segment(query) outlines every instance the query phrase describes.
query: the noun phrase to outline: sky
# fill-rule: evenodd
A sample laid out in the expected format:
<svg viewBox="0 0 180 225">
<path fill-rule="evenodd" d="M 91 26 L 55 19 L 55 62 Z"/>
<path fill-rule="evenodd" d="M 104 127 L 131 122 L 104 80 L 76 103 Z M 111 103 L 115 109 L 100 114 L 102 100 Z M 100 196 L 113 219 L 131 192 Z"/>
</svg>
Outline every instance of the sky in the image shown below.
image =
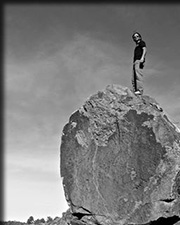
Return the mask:
<svg viewBox="0 0 180 225">
<path fill-rule="evenodd" d="M 68 121 L 71 114 L 81 107 L 88 97 L 100 90 L 104 90 L 108 84 L 117 84 L 131 88 L 132 61 L 135 44 L 132 39 L 133 32 L 138 30 L 147 46 L 146 64 L 144 70 L 144 94 L 156 99 L 173 123 L 180 125 L 180 46 L 179 42 L 180 32 L 180 4 L 120 4 L 116 3 L 110 4 L 67 4 L 5 4 L 4 9 L 4 99 L 5 104 L 4 109 L 5 132 L 4 143 L 4 220 L 14 220 L 24 222 L 32 215 L 34 219 L 61 216 L 68 208 L 64 195 L 60 173 L 60 149 L 62 130 L 64 126 Z"/>
</svg>

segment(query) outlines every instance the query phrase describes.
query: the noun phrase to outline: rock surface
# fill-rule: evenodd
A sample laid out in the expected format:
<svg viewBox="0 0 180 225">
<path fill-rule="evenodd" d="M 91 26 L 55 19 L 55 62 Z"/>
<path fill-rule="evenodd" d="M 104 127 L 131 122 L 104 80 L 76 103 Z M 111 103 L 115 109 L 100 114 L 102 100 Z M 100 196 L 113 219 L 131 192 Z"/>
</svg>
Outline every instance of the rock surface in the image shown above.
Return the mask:
<svg viewBox="0 0 180 225">
<path fill-rule="evenodd" d="M 163 111 L 158 110 L 158 105 L 156 101 L 148 96 L 135 96 L 130 89 L 117 85 L 108 85 L 105 90 L 99 92 L 91 96 L 84 104 L 81 108 L 71 115 L 69 121 L 64 127 L 61 141 L 60 156 L 60 168 L 66 198 L 72 215 L 68 217 L 71 225 L 87 225 L 101 224 L 106 225 L 147 224 L 161 217 L 167 218 L 175 216 L 180 216 L 180 130 L 171 122 Z"/>
</svg>

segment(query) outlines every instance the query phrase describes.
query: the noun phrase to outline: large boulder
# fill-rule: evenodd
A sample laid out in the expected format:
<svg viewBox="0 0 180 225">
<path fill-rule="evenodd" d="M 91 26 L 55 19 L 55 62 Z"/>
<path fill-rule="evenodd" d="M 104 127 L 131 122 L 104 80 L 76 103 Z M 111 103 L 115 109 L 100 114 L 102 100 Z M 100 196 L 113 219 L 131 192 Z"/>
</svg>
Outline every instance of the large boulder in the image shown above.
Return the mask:
<svg viewBox="0 0 180 225">
<path fill-rule="evenodd" d="M 154 221 L 161 217 L 166 218 L 176 216 L 180 216 L 180 130 L 171 122 L 155 100 L 148 96 L 135 96 L 130 89 L 117 85 L 108 85 L 105 90 L 99 92 L 91 96 L 84 104 L 81 108 L 72 114 L 68 122 L 64 127 L 61 141 L 60 156 L 60 168 L 66 198 L 70 208 L 72 215 L 77 217 L 81 222 L 76 224 L 101 224 L 105 225 L 144 224 Z"/>
</svg>

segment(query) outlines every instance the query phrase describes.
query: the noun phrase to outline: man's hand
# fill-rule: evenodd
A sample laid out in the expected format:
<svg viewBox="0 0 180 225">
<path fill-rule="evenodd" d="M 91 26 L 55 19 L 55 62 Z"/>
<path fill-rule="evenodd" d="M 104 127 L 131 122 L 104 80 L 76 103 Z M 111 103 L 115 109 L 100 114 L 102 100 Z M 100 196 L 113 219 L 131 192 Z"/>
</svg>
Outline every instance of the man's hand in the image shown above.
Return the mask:
<svg viewBox="0 0 180 225">
<path fill-rule="evenodd" d="M 140 61 L 140 63 L 143 63 L 144 62 L 144 58 L 141 58 Z"/>
</svg>

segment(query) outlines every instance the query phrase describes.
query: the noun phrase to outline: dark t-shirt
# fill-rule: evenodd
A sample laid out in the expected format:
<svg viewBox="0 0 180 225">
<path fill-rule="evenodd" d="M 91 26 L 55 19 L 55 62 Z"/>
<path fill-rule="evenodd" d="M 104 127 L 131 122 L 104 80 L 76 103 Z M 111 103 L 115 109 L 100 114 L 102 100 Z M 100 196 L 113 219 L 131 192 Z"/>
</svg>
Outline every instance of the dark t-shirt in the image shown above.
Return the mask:
<svg viewBox="0 0 180 225">
<path fill-rule="evenodd" d="M 136 46 L 134 51 L 134 55 L 133 62 L 137 61 L 135 60 L 140 60 L 142 56 L 143 52 L 143 47 L 146 47 L 146 43 L 142 40 L 140 40 L 140 41 Z"/>
</svg>

